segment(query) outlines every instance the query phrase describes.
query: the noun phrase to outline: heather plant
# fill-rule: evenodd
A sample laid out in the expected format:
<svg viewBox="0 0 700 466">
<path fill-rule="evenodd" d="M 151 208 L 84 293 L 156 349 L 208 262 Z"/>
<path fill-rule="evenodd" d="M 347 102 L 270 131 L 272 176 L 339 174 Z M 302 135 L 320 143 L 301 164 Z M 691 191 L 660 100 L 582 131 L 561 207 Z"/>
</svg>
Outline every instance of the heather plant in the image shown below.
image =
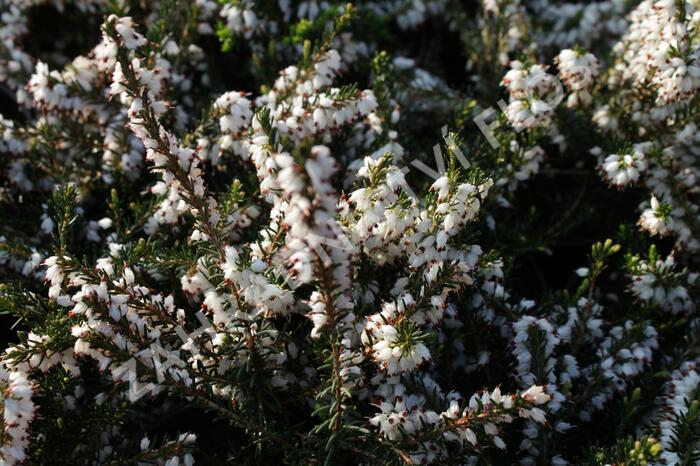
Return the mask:
<svg viewBox="0 0 700 466">
<path fill-rule="evenodd" d="M 372 0 L 350 3 L 328 0 L 0 0 L 0 312 L 4 349 L 0 358 L 0 465 L 288 464 L 293 465 L 700 465 L 700 320 L 697 313 L 700 236 L 700 2 L 694 0 L 567 2 L 544 0 Z"/>
</svg>

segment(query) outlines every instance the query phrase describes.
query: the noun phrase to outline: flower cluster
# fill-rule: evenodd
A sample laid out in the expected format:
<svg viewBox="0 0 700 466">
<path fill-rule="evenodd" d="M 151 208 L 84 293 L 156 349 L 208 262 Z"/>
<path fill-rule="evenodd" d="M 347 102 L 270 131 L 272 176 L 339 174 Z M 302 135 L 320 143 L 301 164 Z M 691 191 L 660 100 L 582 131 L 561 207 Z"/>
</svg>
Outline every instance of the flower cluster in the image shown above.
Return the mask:
<svg viewBox="0 0 700 466">
<path fill-rule="evenodd" d="M 331 464 L 694 464 L 700 456 L 699 342 L 700 158 L 700 5 L 694 0 L 523 1 L 375 0 L 347 4 L 328 0 L 175 0 L 144 2 L 89 0 L 0 0 L 0 281 L 0 319 L 17 316 L 0 359 L 0 464 Z"/>
<path fill-rule="evenodd" d="M 661 457 L 665 464 L 678 465 L 683 461 L 683 448 L 687 446 L 682 444 L 684 440 L 678 437 L 687 421 L 694 421 L 698 407 L 698 398 L 697 393 L 700 382 L 700 375 L 697 371 L 697 361 L 687 361 L 682 364 L 678 370 L 674 372 L 671 379 L 667 385 L 663 404 L 659 411 L 658 428 L 660 432 L 660 441 L 663 447 Z"/>
<path fill-rule="evenodd" d="M 599 65 L 598 61 L 594 55 L 578 50 L 565 49 L 561 51 L 555 60 L 559 70 L 559 76 L 565 84 L 567 88 L 571 93 L 567 100 L 567 106 L 574 107 L 581 105 L 587 106 L 591 103 L 592 99 L 590 91 L 599 75 Z"/>
<path fill-rule="evenodd" d="M 27 379 L 27 374 L 21 370 L 7 370 L 3 368 L 0 374 L 3 392 L 2 396 L 3 410 L 3 435 L 4 441 L 0 451 L 0 458 L 4 464 L 15 464 L 24 462 L 27 457 L 26 450 L 30 440 L 29 426 L 35 415 L 36 406 L 32 401 L 33 390 L 31 382 Z"/>
<path fill-rule="evenodd" d="M 603 159 L 601 166 L 601 171 L 610 184 L 617 187 L 624 187 L 630 184 L 636 183 L 639 179 L 641 174 L 646 168 L 644 149 L 641 145 L 637 145 L 631 153 L 615 154 L 610 155 Z"/>
<path fill-rule="evenodd" d="M 537 64 L 529 67 L 517 60 L 510 64 L 511 69 L 507 72 L 501 81 L 501 85 L 507 88 L 511 99 L 506 111 L 507 118 L 514 128 L 519 129 L 543 127 L 548 128 L 552 121 L 551 119 L 556 102 L 561 94 L 561 86 L 554 76 L 548 73 L 545 66 Z"/>
</svg>

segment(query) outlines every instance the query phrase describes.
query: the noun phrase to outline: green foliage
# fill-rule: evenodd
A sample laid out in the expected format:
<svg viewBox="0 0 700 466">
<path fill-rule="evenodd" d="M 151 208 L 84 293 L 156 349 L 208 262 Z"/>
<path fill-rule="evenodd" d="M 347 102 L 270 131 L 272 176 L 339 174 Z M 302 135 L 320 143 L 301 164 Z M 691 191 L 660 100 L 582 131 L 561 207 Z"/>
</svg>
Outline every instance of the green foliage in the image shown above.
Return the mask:
<svg viewBox="0 0 700 466">
<path fill-rule="evenodd" d="M 660 443 L 652 437 L 644 437 L 637 439 L 630 437 L 618 440 L 614 445 L 608 447 L 597 449 L 592 449 L 589 457 L 580 464 L 588 466 L 602 466 L 606 465 L 627 466 L 647 466 L 653 463 L 659 459 L 659 454 L 662 449 Z"/>
</svg>

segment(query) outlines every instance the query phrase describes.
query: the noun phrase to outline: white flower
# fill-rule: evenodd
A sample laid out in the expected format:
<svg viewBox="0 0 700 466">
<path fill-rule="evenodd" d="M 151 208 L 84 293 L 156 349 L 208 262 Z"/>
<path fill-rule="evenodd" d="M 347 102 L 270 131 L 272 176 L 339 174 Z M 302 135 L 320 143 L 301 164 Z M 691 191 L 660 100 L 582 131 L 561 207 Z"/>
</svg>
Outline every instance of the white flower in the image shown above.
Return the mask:
<svg viewBox="0 0 700 466">
<path fill-rule="evenodd" d="M 605 105 L 595 110 L 593 117 L 593 121 L 601 128 L 606 130 L 613 131 L 617 130 L 618 126 L 618 121 L 612 112 L 609 105 Z"/>
<path fill-rule="evenodd" d="M 499 436 L 495 435 L 492 438 L 494 445 L 498 448 L 502 450 L 504 450 L 506 449 L 506 445 L 505 443 Z"/>
<path fill-rule="evenodd" d="M 124 45 L 129 49 L 135 49 L 144 46 L 147 42 L 144 36 L 143 36 L 134 30 L 134 25 L 132 19 L 128 17 L 117 18 L 116 16 L 112 15 L 107 21 L 116 20 L 115 28 L 124 41 Z"/>
<path fill-rule="evenodd" d="M 221 17 L 226 19 L 228 28 L 235 33 L 242 35 L 247 38 L 251 38 L 255 31 L 258 24 L 258 18 L 252 9 L 241 9 L 238 5 L 228 3 L 223 6 L 220 13 Z"/>
<path fill-rule="evenodd" d="M 650 232 L 653 235 L 658 235 L 663 236 L 668 232 L 669 226 L 669 215 L 664 210 L 656 197 L 653 194 L 650 203 L 650 208 L 645 209 L 642 213 L 639 222 L 640 227 L 645 230 Z"/>
<path fill-rule="evenodd" d="M 544 390 L 543 386 L 534 386 L 534 385 L 520 395 L 521 397 L 538 405 L 543 404 L 548 402 L 551 398 Z"/>
<path fill-rule="evenodd" d="M 506 116 L 511 124 L 516 130 L 537 128 L 538 127 L 548 127 L 550 124 L 553 110 L 549 104 L 542 100 L 536 99 L 531 101 L 524 99 L 519 99 L 511 101 L 506 110 Z"/>
<path fill-rule="evenodd" d="M 423 362 L 430 359 L 430 354 L 428 349 L 422 341 L 414 324 L 405 321 L 400 324 L 398 329 L 390 325 L 382 325 L 373 336 L 378 340 L 372 347 L 373 357 L 389 375 L 394 375 L 413 371 Z"/>
<path fill-rule="evenodd" d="M 23 463 L 26 458 L 26 451 L 30 439 L 29 428 L 35 414 L 35 406 L 32 400 L 32 396 L 34 388 L 24 372 L 17 370 L 10 371 L 0 368 L 0 382 L 4 388 L 2 396 L 4 428 L 4 434 L 3 443 L 0 447 L 0 463 L 7 464 L 14 464 Z"/>
<path fill-rule="evenodd" d="M 573 92 L 582 91 L 592 87 L 599 74 L 599 65 L 598 61 L 594 55 L 578 50 L 565 49 L 561 51 L 555 60 L 559 69 L 559 74 L 569 90 Z"/>
<path fill-rule="evenodd" d="M 615 186 L 620 187 L 635 183 L 639 180 L 640 175 L 646 168 L 645 155 L 641 152 L 636 150 L 629 154 L 612 154 L 605 158 L 602 164 L 602 169 L 607 180 Z"/>
<path fill-rule="evenodd" d="M 688 291 L 687 286 L 692 285 L 695 279 L 693 275 L 676 271 L 676 265 L 673 256 L 669 256 L 664 260 L 658 259 L 655 264 L 650 264 L 645 261 L 640 261 L 638 268 L 632 276 L 631 290 L 640 300 L 655 303 L 664 310 L 674 313 L 687 312 L 694 309 L 695 305 Z"/>
</svg>

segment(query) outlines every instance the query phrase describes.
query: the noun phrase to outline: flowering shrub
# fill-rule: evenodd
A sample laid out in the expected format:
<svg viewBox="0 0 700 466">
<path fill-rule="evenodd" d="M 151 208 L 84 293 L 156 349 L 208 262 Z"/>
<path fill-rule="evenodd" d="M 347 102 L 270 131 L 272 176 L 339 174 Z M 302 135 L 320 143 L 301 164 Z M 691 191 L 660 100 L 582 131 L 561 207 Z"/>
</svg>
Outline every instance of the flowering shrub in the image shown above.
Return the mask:
<svg viewBox="0 0 700 466">
<path fill-rule="evenodd" d="M 2 174 L 0 197 L 0 299 L 6 348 L 0 359 L 0 465 L 161 464 L 363 464 L 700 465 L 700 320 L 697 313 L 700 236 L 700 2 L 693 0 L 568 2 L 513 0 L 376 0 L 359 2 L 266 0 L 0 0 L 0 147 Z"/>
</svg>

